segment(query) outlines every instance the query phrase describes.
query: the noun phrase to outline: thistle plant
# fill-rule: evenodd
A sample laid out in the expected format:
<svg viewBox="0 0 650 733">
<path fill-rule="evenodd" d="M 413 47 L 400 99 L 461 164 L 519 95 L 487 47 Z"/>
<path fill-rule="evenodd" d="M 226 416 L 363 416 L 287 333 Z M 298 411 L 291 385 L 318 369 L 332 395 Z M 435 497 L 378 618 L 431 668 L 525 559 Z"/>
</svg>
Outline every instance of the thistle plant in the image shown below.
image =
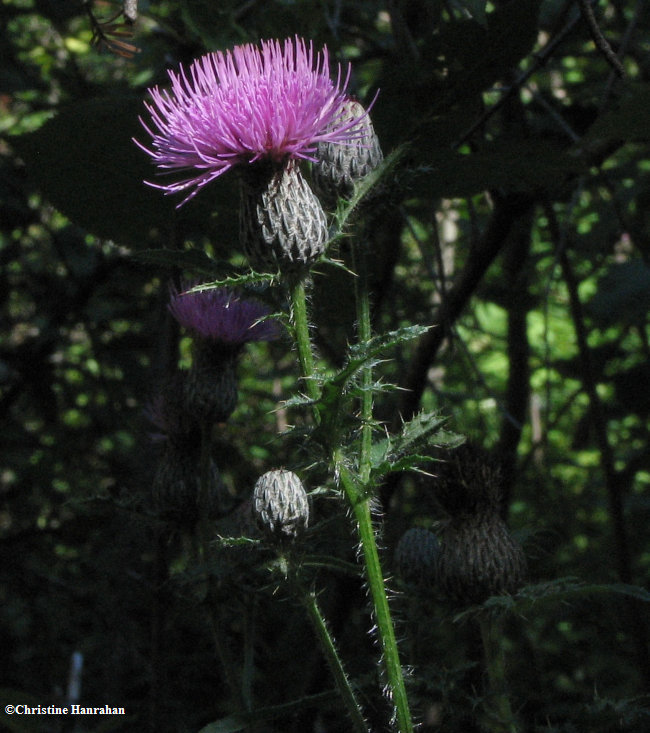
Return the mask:
<svg viewBox="0 0 650 733">
<path fill-rule="evenodd" d="M 172 293 L 171 314 L 195 336 L 193 372 L 180 393 L 182 405 L 202 423 L 202 475 L 207 483 L 211 435 L 204 425 L 227 419 L 235 405 L 234 359 L 245 342 L 272 338 L 268 315 L 224 294 L 223 283 L 245 286 L 252 282 L 280 285 L 276 302 L 289 302 L 288 312 L 275 314 L 286 323 L 294 343 L 298 365 L 298 389 L 286 406 L 305 415 L 306 427 L 301 428 L 302 449 L 295 466 L 265 472 L 252 489 L 252 506 L 268 542 L 291 543 L 291 577 L 319 639 L 355 731 L 367 730 L 363 712 L 318 604 L 316 589 L 306 590 L 299 550 L 310 513 L 306 491 L 292 468 L 319 477 L 320 490 L 340 500 L 344 513 L 352 517 L 380 647 L 385 688 L 398 732 L 409 733 L 413 725 L 377 540 L 376 491 L 388 473 L 418 468 L 427 446 L 445 444 L 454 438 L 444 432 L 438 414 L 420 413 L 394 436 L 379 430 L 374 413 L 374 394 L 385 387 L 374 383 L 373 367 L 391 349 L 427 331 L 426 326 L 411 326 L 376 336 L 372 329 L 366 238 L 344 230 L 349 216 L 389 172 L 397 156 L 385 161 L 368 113 L 347 91 L 350 69 L 337 68 L 336 83 L 331 78 L 327 48 L 316 53 L 311 45 L 297 38 L 283 42 L 267 41 L 205 56 L 178 72 L 170 72 L 171 91 L 153 88 L 144 127 L 151 137 L 150 146 L 138 142 L 162 173 L 181 173 L 185 176 L 168 184 L 150 183 L 168 194 L 184 194 L 183 206 L 208 184 L 232 170 L 240 174 L 235 180 L 241 192 L 239 249 L 245 253 L 254 272 L 229 272 L 202 292 Z M 356 305 L 357 335 L 337 370 L 326 369 L 314 351 L 308 294 L 312 271 L 344 233 L 350 243 Z M 312 189 L 304 168 L 309 165 L 321 201 Z M 204 535 L 204 553 L 210 552 Z"/>
<path fill-rule="evenodd" d="M 499 462 L 494 456 L 468 442 L 452 453 L 433 483 L 436 498 L 447 517 L 440 532 L 440 549 L 436 554 L 434 584 L 442 595 L 462 605 L 481 604 L 491 596 L 516 593 L 523 585 L 526 573 L 526 561 L 522 548 L 510 534 L 501 515 L 502 497 L 502 480 Z M 486 709 L 486 726 L 495 733 L 516 733 L 517 724 L 507 691 L 505 655 L 502 642 L 503 616 L 497 611 L 482 608 L 478 615 L 489 687 L 489 694 Z"/>
<path fill-rule="evenodd" d="M 346 98 L 345 90 L 351 73 L 349 65 L 345 78 L 339 65 L 336 84 L 331 80 L 327 48 L 316 54 L 312 45 L 297 37 L 284 42 L 264 41 L 259 47 L 252 45 L 237 46 L 232 51 L 209 54 L 195 61 L 188 70 L 170 71 L 171 92 L 157 88 L 150 90 L 152 102 L 146 105 L 152 122 L 142 124 L 152 137 L 151 150 L 139 143 L 162 171 L 189 171 L 192 175 L 171 184 L 152 184 L 169 194 L 190 191 L 181 205 L 211 182 L 231 169 L 259 165 L 281 168 L 293 160 L 315 161 L 318 144 L 323 142 L 346 143 L 364 136 L 362 130 L 357 129 L 358 117 L 341 117 L 340 109 Z"/>
<path fill-rule="evenodd" d="M 193 290 L 186 286 L 182 293 L 172 287 L 169 310 L 178 323 L 193 336 L 193 361 L 192 366 L 182 384 L 182 395 L 181 404 L 188 421 L 202 424 L 226 421 L 235 408 L 237 401 L 236 363 L 240 353 L 246 343 L 273 340 L 279 336 L 278 324 L 271 320 L 261 320 L 270 314 L 268 308 L 253 300 L 240 298 L 234 292 L 224 289 Z"/>
</svg>

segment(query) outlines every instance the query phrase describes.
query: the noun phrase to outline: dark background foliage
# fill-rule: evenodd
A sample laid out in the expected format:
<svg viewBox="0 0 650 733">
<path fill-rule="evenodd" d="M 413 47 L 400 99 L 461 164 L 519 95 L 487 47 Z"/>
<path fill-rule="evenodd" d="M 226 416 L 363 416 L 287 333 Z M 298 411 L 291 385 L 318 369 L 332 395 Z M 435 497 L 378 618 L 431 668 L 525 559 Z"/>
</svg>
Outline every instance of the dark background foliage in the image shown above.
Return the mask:
<svg viewBox="0 0 650 733">
<path fill-rule="evenodd" d="M 218 277 L 220 260 L 236 260 L 237 194 L 226 175 L 183 208 L 141 182 L 156 173 L 131 138 L 146 139 L 139 122 L 147 87 L 166 83 L 166 70 L 202 53 L 264 38 L 303 35 L 353 67 L 352 90 L 366 103 L 381 89 L 371 115 L 385 153 L 405 144 L 386 199 L 364 223 L 371 254 L 374 323 L 377 332 L 417 323 L 436 327 L 381 365 L 382 379 L 405 389 L 379 395 L 377 415 L 392 430 L 422 407 L 444 411 L 450 428 L 499 455 L 505 469 L 508 522 L 527 550 L 531 583 L 550 583 L 548 594 L 511 616 L 506 638 L 512 698 L 525 731 L 650 730 L 647 620 L 649 487 L 650 125 L 650 6 L 640 0 L 592 3 L 598 26 L 626 69 L 622 80 L 597 46 L 573 0 L 276 0 L 260 1 L 140 0 L 137 23 L 106 22 L 122 5 L 72 0 L 2 0 L 0 91 L 0 399 L 2 458 L 0 469 L 0 680 L 3 702 L 64 703 L 72 652 L 84 654 L 82 703 L 126 707 L 127 718 L 74 720 L 2 718 L 9 730 L 194 730 L 243 708 L 254 710 L 325 692 L 333 685 L 300 608 L 259 569 L 253 574 L 247 548 L 224 549 L 211 628 L 184 531 L 163 528 L 147 502 L 158 453 L 143 411 L 172 362 L 188 363 L 188 343 L 168 322 L 167 282 L 178 275 Z M 414 605 L 406 593 L 395 599 L 404 661 L 416 669 L 408 687 L 430 730 L 475 731 L 473 707 L 481 688 L 480 651 L 472 623 L 433 598 Z M 277 465 L 294 465 L 296 447 L 280 433 L 301 416 L 281 408 L 296 384 L 295 355 L 283 340 L 250 348 L 240 366 L 240 403 L 231 420 L 218 431 L 214 452 L 236 504 L 247 499 L 257 475 Z M 345 564 L 354 562 L 353 536 L 344 518 L 326 506 L 309 540 L 310 551 L 338 558 L 343 567 L 317 571 L 323 606 L 351 675 L 363 691 L 371 720 L 385 720 L 373 641 L 362 582 Z M 312 297 L 321 360 L 338 366 L 353 330 L 352 282 L 344 270 L 325 265 L 315 274 Z M 428 482 L 401 475 L 381 487 L 386 573 L 398 538 L 410 526 L 432 527 L 438 518 Z M 324 695 L 317 707 L 299 705 L 257 730 L 345 730 L 337 698 Z M 568 576 L 584 584 L 636 586 L 633 594 L 580 591 L 561 593 Z M 218 531 L 234 535 L 232 514 Z M 227 639 L 219 656 L 214 636 Z"/>
</svg>

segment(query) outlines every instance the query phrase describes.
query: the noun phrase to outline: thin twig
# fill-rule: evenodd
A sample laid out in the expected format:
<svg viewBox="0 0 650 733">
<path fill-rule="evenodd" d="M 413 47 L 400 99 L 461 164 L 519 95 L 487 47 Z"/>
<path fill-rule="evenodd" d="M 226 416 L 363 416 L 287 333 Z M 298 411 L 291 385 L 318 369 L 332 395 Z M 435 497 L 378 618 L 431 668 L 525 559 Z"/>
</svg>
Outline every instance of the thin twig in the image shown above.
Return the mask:
<svg viewBox="0 0 650 733">
<path fill-rule="evenodd" d="M 637 0 L 631 19 L 626 28 L 619 45 L 617 57 L 621 59 L 626 53 L 635 28 L 640 18 L 641 12 L 646 4 L 645 0 Z M 611 97 L 615 82 L 620 78 L 613 70 L 609 76 L 607 81 L 600 106 L 601 111 L 606 108 Z"/>
<path fill-rule="evenodd" d="M 632 561 L 630 546 L 624 511 L 624 495 L 627 488 L 623 476 L 616 468 L 614 452 L 610 443 L 606 412 L 597 390 L 597 380 L 591 352 L 588 342 L 583 308 L 578 293 L 578 283 L 565 246 L 557 251 L 569 297 L 569 306 L 576 335 L 584 388 L 589 400 L 591 419 L 600 456 L 604 480 L 608 498 L 608 508 L 614 536 L 617 574 L 621 582 L 631 584 L 633 580 Z M 650 680 L 650 663 L 646 623 L 638 604 L 634 599 L 628 599 L 627 606 L 630 633 L 635 644 L 639 669 L 646 683 Z M 546 206 L 549 226 L 556 244 L 562 240 L 560 227 L 552 207 Z"/>
<path fill-rule="evenodd" d="M 532 54 L 533 62 L 530 68 L 521 74 L 515 82 L 504 90 L 500 99 L 493 105 L 467 130 L 461 136 L 454 144 L 452 148 L 456 149 L 464 143 L 494 115 L 497 111 L 501 109 L 514 94 L 518 92 L 537 71 L 544 66 L 556 50 L 572 31 L 579 21 L 581 16 L 577 13 L 552 40 L 539 52 Z"/>
<path fill-rule="evenodd" d="M 602 33 L 596 19 L 591 5 L 590 0 L 577 0 L 582 16 L 586 23 L 593 40 L 598 50 L 602 53 L 606 60 L 620 78 L 625 77 L 625 71 L 621 62 Z"/>
</svg>

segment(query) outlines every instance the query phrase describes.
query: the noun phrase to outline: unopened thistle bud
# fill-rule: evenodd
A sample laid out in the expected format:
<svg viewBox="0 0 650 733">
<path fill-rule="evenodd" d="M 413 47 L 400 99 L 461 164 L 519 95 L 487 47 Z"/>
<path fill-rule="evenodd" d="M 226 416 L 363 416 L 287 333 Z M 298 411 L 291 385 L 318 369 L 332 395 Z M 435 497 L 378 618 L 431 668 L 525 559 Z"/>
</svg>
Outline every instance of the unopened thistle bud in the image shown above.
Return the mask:
<svg viewBox="0 0 650 733">
<path fill-rule="evenodd" d="M 430 531 L 424 528 L 415 527 L 406 531 L 400 539 L 397 545 L 394 558 L 396 572 L 406 582 L 416 584 L 430 584 L 434 578 L 436 557 L 439 551 L 439 545 L 436 536 Z"/>
<path fill-rule="evenodd" d="M 277 537 L 288 537 L 295 538 L 299 532 L 307 527 L 309 519 L 309 504 L 307 495 L 302 483 L 296 474 L 287 470 L 281 469 L 267 472 L 259 478 L 255 485 L 253 495 L 253 507 L 256 518 L 262 529 L 270 535 Z"/>
<path fill-rule="evenodd" d="M 522 548 L 510 534 L 503 520 L 496 514 L 468 517 L 458 522 L 452 522 L 442 530 L 440 537 L 440 549 L 436 558 L 436 584 L 447 598 L 465 603 L 481 603 L 491 596 L 516 592 L 524 582 L 526 571 L 526 561 Z"/>
<path fill-rule="evenodd" d="M 378 139 L 369 116 L 359 102 L 348 98 L 339 110 L 339 121 L 345 124 L 358 118 L 358 124 L 352 129 L 359 135 L 350 142 L 342 143 L 327 141 L 319 143 L 317 155 L 318 162 L 313 165 L 312 176 L 315 189 L 327 206 L 334 206 L 338 198 L 351 199 L 356 184 L 364 178 L 382 162 L 383 156 Z"/>
<path fill-rule="evenodd" d="M 327 220 L 322 205 L 302 175 L 296 162 L 291 161 L 278 170 L 263 168 L 259 171 L 247 170 L 241 185 L 240 228 L 240 239 L 243 250 L 253 267 L 279 267 L 282 271 L 307 268 L 323 254 L 328 236 Z"/>
</svg>

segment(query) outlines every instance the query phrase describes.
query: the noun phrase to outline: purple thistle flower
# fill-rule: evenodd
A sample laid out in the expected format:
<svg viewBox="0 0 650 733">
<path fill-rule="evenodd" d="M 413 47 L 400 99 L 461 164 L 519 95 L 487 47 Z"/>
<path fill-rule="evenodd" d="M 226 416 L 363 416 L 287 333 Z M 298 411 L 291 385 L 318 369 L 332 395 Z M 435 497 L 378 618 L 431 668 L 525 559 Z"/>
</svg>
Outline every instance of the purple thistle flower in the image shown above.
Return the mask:
<svg viewBox="0 0 650 733">
<path fill-rule="evenodd" d="M 263 41 L 260 47 L 249 44 L 235 47 L 232 51 L 207 54 L 194 61 L 187 70 L 168 71 L 172 84 L 171 91 L 154 88 L 150 90 L 152 102 L 145 104 L 151 116 L 150 126 L 140 121 L 152 138 L 151 150 L 135 140 L 161 170 L 192 171 L 187 178 L 167 185 L 149 184 L 170 194 L 193 189 L 180 205 L 191 198 L 206 185 L 233 167 L 263 161 L 281 165 L 289 159 L 315 160 L 318 143 L 350 144 L 364 135 L 359 116 L 353 119 L 340 115 L 350 74 L 349 64 L 345 80 L 339 64 L 336 84 L 330 78 L 327 48 L 315 55 L 312 44 L 297 37 L 280 42 L 275 40 Z"/>
<path fill-rule="evenodd" d="M 193 292 L 179 292 L 172 288 L 169 310 L 180 325 L 188 329 L 201 338 L 237 347 L 249 342 L 275 340 L 279 335 L 278 323 L 274 320 L 259 320 L 269 315 L 269 310 L 263 305 L 253 300 L 240 299 L 237 295 L 228 289 L 216 288 Z"/>
</svg>

